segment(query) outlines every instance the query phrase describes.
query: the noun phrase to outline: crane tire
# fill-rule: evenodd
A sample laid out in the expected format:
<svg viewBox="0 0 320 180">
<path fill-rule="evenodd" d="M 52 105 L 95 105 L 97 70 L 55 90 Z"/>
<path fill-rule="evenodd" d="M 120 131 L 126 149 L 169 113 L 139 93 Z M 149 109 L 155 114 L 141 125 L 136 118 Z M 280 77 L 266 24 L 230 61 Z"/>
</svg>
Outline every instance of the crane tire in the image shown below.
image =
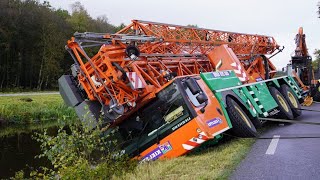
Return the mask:
<svg viewBox="0 0 320 180">
<path fill-rule="evenodd" d="M 227 103 L 227 110 L 232 126 L 233 126 L 230 131 L 232 134 L 238 137 L 256 137 L 257 135 L 257 131 L 254 125 L 251 121 L 247 114 L 245 112 L 240 106 L 237 102 L 230 97 L 227 97 L 226 101 Z"/>
<path fill-rule="evenodd" d="M 284 96 L 288 103 L 291 108 L 292 112 L 294 117 L 296 117 L 300 116 L 302 112 L 301 110 L 301 106 L 299 102 L 298 98 L 292 90 L 287 84 L 283 84 L 282 86 L 281 84 L 280 91 L 283 96 Z"/>
<path fill-rule="evenodd" d="M 290 119 L 294 119 L 294 117 L 291 109 L 290 106 L 285 98 L 275 87 L 270 87 L 269 90 L 272 96 L 278 105 L 278 109 L 281 111 L 277 114 L 277 118 Z"/>
</svg>

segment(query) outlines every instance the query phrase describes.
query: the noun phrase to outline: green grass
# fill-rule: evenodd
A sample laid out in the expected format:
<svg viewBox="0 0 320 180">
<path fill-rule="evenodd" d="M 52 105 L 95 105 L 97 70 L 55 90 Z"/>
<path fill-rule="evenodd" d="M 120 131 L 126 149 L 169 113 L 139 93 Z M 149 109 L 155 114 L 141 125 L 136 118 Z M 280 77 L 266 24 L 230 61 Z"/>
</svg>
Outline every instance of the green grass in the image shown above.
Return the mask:
<svg viewBox="0 0 320 180">
<path fill-rule="evenodd" d="M 249 151 L 255 139 L 229 139 L 227 140 L 223 140 L 216 145 L 208 148 L 204 148 L 200 151 L 193 152 L 188 155 L 172 159 L 162 160 L 140 164 L 133 172 L 127 173 L 123 176 L 119 177 L 115 177 L 112 179 L 141 179 L 145 180 L 154 179 L 227 179 L 231 175 L 233 171 Z M 22 124 L 27 123 L 42 122 L 33 126 L 23 126 L 8 128 L 0 134 L 0 136 L 4 136 L 14 132 L 18 129 L 23 132 L 41 128 L 45 128 L 60 120 L 73 119 L 78 119 L 73 109 L 65 106 L 60 95 L 42 95 L 40 96 L 34 96 L 0 97 L 0 117 L 6 121 Z M 23 101 L 27 98 L 32 98 L 31 102 Z"/>
<path fill-rule="evenodd" d="M 200 152 L 192 153 L 189 155 L 167 160 L 159 160 L 152 162 L 146 163 L 139 165 L 133 173 L 128 173 L 120 179 L 140 179 L 144 180 L 155 179 L 227 179 L 231 175 L 233 171 L 249 151 L 251 147 L 254 142 L 254 139 L 232 139 L 230 140 L 226 140 L 210 148 L 204 149 Z M 120 178 L 114 177 L 115 180 Z"/>
<path fill-rule="evenodd" d="M 60 95 L 40 95 L 36 96 L 26 96 L 4 97 L 0 97 L 0 120 L 5 122 L 22 124 L 29 123 L 51 121 L 53 120 L 76 119 L 77 117 L 74 110 L 65 106 L 63 101 Z M 24 101 L 29 98 L 33 100 L 30 102 Z"/>
</svg>

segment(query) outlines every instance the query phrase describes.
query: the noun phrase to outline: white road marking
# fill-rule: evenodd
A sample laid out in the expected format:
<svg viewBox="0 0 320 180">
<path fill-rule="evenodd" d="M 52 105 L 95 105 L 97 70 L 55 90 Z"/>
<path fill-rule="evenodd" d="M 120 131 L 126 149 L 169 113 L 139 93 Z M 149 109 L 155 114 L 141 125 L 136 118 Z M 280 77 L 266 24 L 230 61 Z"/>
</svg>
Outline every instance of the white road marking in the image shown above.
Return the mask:
<svg viewBox="0 0 320 180">
<path fill-rule="evenodd" d="M 272 155 L 275 153 L 277 146 L 279 141 L 280 135 L 274 135 L 272 140 L 271 141 L 267 150 L 265 154 Z"/>
</svg>

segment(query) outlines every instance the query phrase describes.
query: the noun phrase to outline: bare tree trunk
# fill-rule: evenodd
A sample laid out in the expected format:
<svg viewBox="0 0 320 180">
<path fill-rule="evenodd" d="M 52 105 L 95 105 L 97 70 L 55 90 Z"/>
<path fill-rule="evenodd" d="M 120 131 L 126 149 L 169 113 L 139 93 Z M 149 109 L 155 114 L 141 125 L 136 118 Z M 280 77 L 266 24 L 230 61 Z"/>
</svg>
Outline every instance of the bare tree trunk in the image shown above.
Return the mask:
<svg viewBox="0 0 320 180">
<path fill-rule="evenodd" d="M 43 78 L 42 75 L 44 63 L 45 58 L 46 54 L 46 43 L 43 48 L 43 53 L 40 67 L 39 72 L 38 81 L 37 86 L 38 84 L 37 89 L 40 90 L 43 82 Z M 44 39 L 46 37 L 42 37 L 43 42 L 45 42 Z M 44 26 L 42 29 L 42 32 L 44 32 Z"/>
<path fill-rule="evenodd" d="M 22 67 L 23 55 L 21 52 L 18 52 L 18 57 L 17 70 L 16 68 L 17 72 L 15 72 L 16 76 L 14 85 L 15 87 L 19 87 L 20 85 L 20 79 Z"/>
<path fill-rule="evenodd" d="M 46 90 L 48 87 L 49 74 L 46 79 L 45 88 Z"/>
<path fill-rule="evenodd" d="M 43 67 L 44 59 L 43 57 L 41 63 L 40 67 L 38 79 L 37 88 L 39 91 L 41 88 L 41 87 L 43 80 L 42 75 Z"/>
<path fill-rule="evenodd" d="M 38 88 L 36 89 L 41 90 L 43 84 L 44 78 L 45 77 L 42 77 L 40 83 L 38 84 Z"/>
<path fill-rule="evenodd" d="M 18 87 L 18 78 L 19 80 L 18 73 L 15 78 L 14 87 Z"/>
<path fill-rule="evenodd" d="M 10 81 L 9 78 L 9 67 L 8 69 L 9 64 L 8 61 L 9 62 L 7 58 L 7 63 L 6 74 L 6 86 L 8 89 L 9 81 Z"/>
<path fill-rule="evenodd" d="M 1 82 L 0 89 L 4 88 L 3 87 L 4 82 L 5 78 L 5 74 L 3 72 L 3 76 Z"/>
</svg>

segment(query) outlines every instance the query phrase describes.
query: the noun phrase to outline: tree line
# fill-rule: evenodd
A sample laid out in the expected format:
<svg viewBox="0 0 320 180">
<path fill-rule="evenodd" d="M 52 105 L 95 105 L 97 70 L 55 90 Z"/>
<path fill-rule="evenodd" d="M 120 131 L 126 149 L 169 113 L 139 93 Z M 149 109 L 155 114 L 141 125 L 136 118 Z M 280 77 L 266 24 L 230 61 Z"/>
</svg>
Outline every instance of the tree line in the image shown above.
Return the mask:
<svg viewBox="0 0 320 180">
<path fill-rule="evenodd" d="M 72 4 L 71 12 L 61 9 L 55 9 L 50 6 L 49 2 L 45 2 L 41 3 L 36 0 L 0 0 L 0 91 L 4 91 L 9 89 L 16 88 L 20 90 L 26 89 L 27 90 L 36 89 L 40 90 L 57 88 L 57 79 L 68 70 L 73 61 L 64 48 L 66 44 L 67 40 L 71 38 L 74 32 L 83 32 L 87 31 L 94 32 L 115 32 L 122 27 L 117 27 L 109 23 L 106 16 L 101 16 L 93 19 L 87 12 L 85 8 L 78 2 Z"/>
<path fill-rule="evenodd" d="M 9 90 L 15 88 L 19 90 L 27 90 L 36 89 L 40 90 L 57 88 L 57 80 L 64 72 L 68 71 L 70 66 L 73 62 L 71 58 L 64 48 L 67 40 L 72 36 L 74 32 L 83 32 L 87 31 L 96 32 L 115 32 L 125 25 L 123 24 L 117 27 L 109 23 L 106 16 L 100 16 L 96 18 L 92 18 L 83 6 L 79 2 L 73 3 L 71 12 L 61 9 L 55 9 L 50 6 L 49 2 L 44 1 L 42 4 L 37 0 L 0 0 L 0 91 Z M 318 49 L 315 54 L 319 62 L 320 52 Z M 318 13 L 320 17 L 320 1 L 318 4 Z"/>
</svg>

